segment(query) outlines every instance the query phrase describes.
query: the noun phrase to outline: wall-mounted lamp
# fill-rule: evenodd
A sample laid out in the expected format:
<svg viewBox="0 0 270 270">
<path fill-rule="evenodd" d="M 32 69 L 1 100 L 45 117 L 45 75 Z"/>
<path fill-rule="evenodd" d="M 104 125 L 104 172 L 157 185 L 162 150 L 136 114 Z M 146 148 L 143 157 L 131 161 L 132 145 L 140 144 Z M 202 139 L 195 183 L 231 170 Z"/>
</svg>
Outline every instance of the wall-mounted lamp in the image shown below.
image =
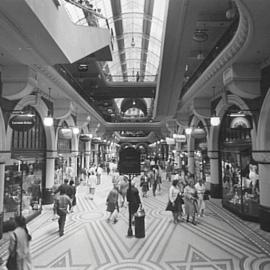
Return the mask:
<svg viewBox="0 0 270 270">
<path fill-rule="evenodd" d="M 44 126 L 49 127 L 53 126 L 53 121 L 54 123 L 52 116 L 51 117 L 49 113 L 48 112 L 48 116 L 44 117 L 43 122 Z"/>
<path fill-rule="evenodd" d="M 210 122 L 211 126 L 219 126 L 221 121 L 220 119 L 221 118 L 215 115 L 210 118 Z"/>
<path fill-rule="evenodd" d="M 44 116 L 43 122 L 44 126 L 49 127 L 53 126 L 54 121 L 51 113 L 49 109 L 48 112 L 48 114 L 45 118 Z M 49 102 L 51 99 L 51 88 L 49 88 Z"/>
<path fill-rule="evenodd" d="M 211 126 L 219 126 L 221 121 L 220 119 L 221 118 L 217 116 L 215 110 L 213 116 L 211 116 L 210 121 Z M 215 86 L 213 86 L 213 98 L 215 98 Z"/>
<path fill-rule="evenodd" d="M 192 128 L 190 127 L 186 128 L 185 131 L 186 135 L 190 135 L 192 132 Z"/>
</svg>

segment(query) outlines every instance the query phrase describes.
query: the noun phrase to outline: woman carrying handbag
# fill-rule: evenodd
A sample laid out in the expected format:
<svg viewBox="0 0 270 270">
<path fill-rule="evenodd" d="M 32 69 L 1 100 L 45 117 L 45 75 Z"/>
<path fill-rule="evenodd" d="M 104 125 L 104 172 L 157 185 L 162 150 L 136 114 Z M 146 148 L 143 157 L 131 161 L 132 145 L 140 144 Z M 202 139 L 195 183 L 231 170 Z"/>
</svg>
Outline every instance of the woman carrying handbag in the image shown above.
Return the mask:
<svg viewBox="0 0 270 270">
<path fill-rule="evenodd" d="M 10 236 L 9 255 L 6 266 L 8 270 L 31 270 L 32 266 L 29 247 L 29 242 L 31 241 L 31 237 L 27 229 L 26 225 L 26 221 L 24 217 L 22 216 L 16 216 L 15 218 L 16 228 Z"/>
<path fill-rule="evenodd" d="M 173 216 L 173 221 L 176 225 L 180 220 L 179 219 L 179 217 L 182 211 L 182 205 L 181 207 L 182 201 L 182 197 L 181 199 L 180 191 L 178 187 L 178 180 L 176 179 L 172 181 L 172 184 L 169 190 L 169 200 L 167 206 L 165 210 L 167 211 L 171 211 Z"/>
</svg>

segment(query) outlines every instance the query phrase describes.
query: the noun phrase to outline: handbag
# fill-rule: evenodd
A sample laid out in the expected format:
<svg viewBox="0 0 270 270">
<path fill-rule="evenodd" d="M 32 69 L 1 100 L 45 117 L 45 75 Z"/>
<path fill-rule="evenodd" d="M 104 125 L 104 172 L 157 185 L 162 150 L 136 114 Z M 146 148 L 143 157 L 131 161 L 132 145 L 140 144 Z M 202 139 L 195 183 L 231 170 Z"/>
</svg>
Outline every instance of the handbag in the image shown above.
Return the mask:
<svg viewBox="0 0 270 270">
<path fill-rule="evenodd" d="M 175 211 L 175 208 L 172 204 L 170 200 L 168 202 L 165 210 L 168 211 Z"/>
<path fill-rule="evenodd" d="M 15 233 L 14 234 L 15 242 L 13 250 L 10 252 L 6 265 L 7 269 L 10 270 L 16 270 L 17 268 L 17 237 Z"/>
<path fill-rule="evenodd" d="M 208 190 L 204 192 L 206 193 L 203 194 L 203 200 L 209 200 L 210 198 L 209 199 L 210 192 Z"/>
</svg>

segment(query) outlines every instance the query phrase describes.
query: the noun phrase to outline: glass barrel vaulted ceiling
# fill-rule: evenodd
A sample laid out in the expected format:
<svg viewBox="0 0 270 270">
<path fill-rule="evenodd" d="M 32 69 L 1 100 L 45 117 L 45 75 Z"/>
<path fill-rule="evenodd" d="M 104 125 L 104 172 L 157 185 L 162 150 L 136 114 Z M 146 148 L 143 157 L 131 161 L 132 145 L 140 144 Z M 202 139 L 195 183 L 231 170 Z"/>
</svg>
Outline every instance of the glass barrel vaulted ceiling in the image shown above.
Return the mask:
<svg viewBox="0 0 270 270">
<path fill-rule="evenodd" d="M 159 67 L 164 15 L 166 0 L 90 0 L 86 1 L 82 0 L 71 0 L 65 2 L 67 10 L 74 22 L 78 24 L 89 25 L 89 19 L 86 18 L 86 14 L 80 5 L 90 7 L 96 12 L 95 20 L 92 24 L 101 27 L 107 27 L 111 30 L 113 46 L 113 61 L 109 62 L 103 62 L 101 67 L 107 80 L 111 82 L 144 82 L 155 81 L 157 77 Z"/>
</svg>

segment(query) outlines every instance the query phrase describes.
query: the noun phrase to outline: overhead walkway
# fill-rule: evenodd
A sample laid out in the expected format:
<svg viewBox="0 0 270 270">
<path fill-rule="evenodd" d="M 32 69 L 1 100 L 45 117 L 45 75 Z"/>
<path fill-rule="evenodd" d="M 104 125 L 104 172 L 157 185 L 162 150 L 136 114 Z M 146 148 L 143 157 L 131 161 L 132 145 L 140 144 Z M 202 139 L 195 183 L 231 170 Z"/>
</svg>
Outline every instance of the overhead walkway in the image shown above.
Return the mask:
<svg viewBox="0 0 270 270">
<path fill-rule="evenodd" d="M 82 184 L 77 191 L 78 205 L 74 212 L 68 215 L 64 236 L 59 237 L 57 222 L 51 220 L 52 216 L 51 206 L 45 207 L 42 214 L 31 222 L 28 225 L 33 237 L 31 248 L 34 269 L 57 269 L 88 270 L 92 269 L 107 270 L 133 269 L 158 270 L 164 269 L 197 270 L 270 270 L 270 234 L 260 230 L 256 224 L 243 221 L 220 206 L 220 201 L 213 199 L 207 203 L 206 217 L 201 218 L 196 226 L 189 223 L 180 223 L 175 225 L 172 221 L 171 214 L 164 210 L 167 202 L 170 183 L 163 183 L 162 190 L 155 198 L 149 191 L 149 197 L 143 198 L 143 205 L 146 211 L 146 238 L 127 238 L 128 222 L 128 211 L 126 207 L 121 208 L 119 221 L 115 224 L 106 223 L 107 214 L 105 210 L 105 198 L 112 186 L 110 176 L 103 175 L 102 184 L 98 186 L 94 200 L 90 200 L 87 187 Z M 7 257 L 8 234 L 1 240 L 0 256 Z"/>
</svg>

